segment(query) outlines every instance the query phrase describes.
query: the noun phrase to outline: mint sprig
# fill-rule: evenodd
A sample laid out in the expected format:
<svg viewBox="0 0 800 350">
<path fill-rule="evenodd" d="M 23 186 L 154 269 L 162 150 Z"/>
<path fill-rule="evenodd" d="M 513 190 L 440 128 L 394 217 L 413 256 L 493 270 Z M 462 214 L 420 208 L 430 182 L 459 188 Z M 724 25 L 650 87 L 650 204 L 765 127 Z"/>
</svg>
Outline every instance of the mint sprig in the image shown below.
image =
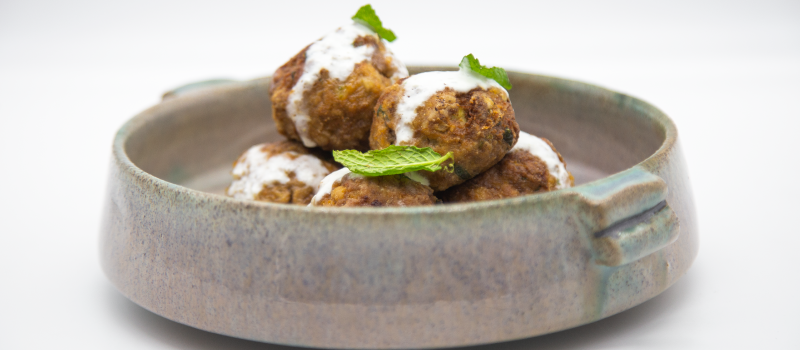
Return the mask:
<svg viewBox="0 0 800 350">
<path fill-rule="evenodd" d="M 449 152 L 443 156 L 436 152 L 431 147 L 421 148 L 414 146 L 398 146 L 392 145 L 384 149 L 369 151 L 365 153 L 354 150 L 333 151 L 334 159 L 348 168 L 351 172 L 367 176 L 381 176 L 399 174 L 422 170 L 434 172 L 442 169 L 441 163 L 448 159 L 453 159 L 453 153 Z"/>
<path fill-rule="evenodd" d="M 362 6 L 352 18 L 354 21 L 367 26 L 374 30 L 379 36 L 389 42 L 393 42 L 396 38 L 395 34 L 391 30 L 384 28 L 381 21 L 372 8 L 370 4 Z"/>
<path fill-rule="evenodd" d="M 473 53 L 463 57 L 459 67 L 462 69 L 469 69 L 481 75 L 494 80 L 507 90 L 511 90 L 512 86 L 509 81 L 506 71 L 502 68 L 496 67 L 489 68 L 480 64 L 478 59 L 473 56 Z"/>
</svg>

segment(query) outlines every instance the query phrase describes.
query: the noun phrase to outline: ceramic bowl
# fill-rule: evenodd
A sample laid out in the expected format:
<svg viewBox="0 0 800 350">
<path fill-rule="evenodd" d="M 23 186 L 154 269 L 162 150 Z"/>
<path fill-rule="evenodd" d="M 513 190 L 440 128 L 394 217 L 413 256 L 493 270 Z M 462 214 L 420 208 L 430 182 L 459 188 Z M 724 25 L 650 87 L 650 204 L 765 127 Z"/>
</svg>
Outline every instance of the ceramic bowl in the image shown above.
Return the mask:
<svg viewBox="0 0 800 350">
<path fill-rule="evenodd" d="M 496 201 L 403 208 L 315 208 L 236 200 L 221 194 L 230 181 L 231 163 L 251 145 L 281 139 L 274 127 L 268 95 L 269 78 L 243 82 L 209 82 L 169 93 L 163 102 L 137 115 L 121 128 L 115 138 L 100 243 L 102 268 L 119 291 L 137 304 L 168 319 L 211 332 L 270 343 L 329 348 L 429 348 L 489 343 L 529 337 L 582 325 L 624 311 L 661 293 L 685 273 L 698 252 L 698 235 L 692 195 L 675 126 L 665 114 L 642 100 L 587 84 L 550 77 L 511 72 L 511 97 L 521 129 L 550 139 L 562 153 L 578 184 L 574 188 Z M 412 72 L 429 70 L 433 67 L 415 67 Z"/>
</svg>

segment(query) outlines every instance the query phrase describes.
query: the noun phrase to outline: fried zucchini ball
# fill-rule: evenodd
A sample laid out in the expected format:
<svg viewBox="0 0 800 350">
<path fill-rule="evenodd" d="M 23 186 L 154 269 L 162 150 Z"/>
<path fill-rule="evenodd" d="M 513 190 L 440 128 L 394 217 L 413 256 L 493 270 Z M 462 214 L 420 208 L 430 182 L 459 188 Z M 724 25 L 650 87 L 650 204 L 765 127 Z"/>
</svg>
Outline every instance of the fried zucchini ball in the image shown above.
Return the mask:
<svg viewBox="0 0 800 350">
<path fill-rule="evenodd" d="M 371 149 L 380 149 L 393 145 L 411 145 L 419 147 L 430 147 L 442 155 L 452 151 L 455 158 L 443 164 L 444 168 L 453 163 L 452 171 L 423 172 L 434 190 L 441 191 L 470 179 L 488 169 L 501 160 L 517 141 L 519 129 L 507 91 L 496 82 L 466 69 L 458 71 L 421 73 L 405 79 L 389 87 L 379 100 L 375 110 L 370 138 Z"/>
<path fill-rule="evenodd" d="M 440 195 L 445 202 L 466 202 L 507 198 L 571 187 L 574 185 L 574 178 L 566 169 L 566 164 L 561 156 L 549 140 L 537 137 L 524 132 L 520 132 L 519 140 L 514 148 L 498 163 L 485 172 L 460 185 L 452 187 Z"/>
<path fill-rule="evenodd" d="M 234 180 L 226 191 L 227 195 L 239 199 L 307 205 L 317 190 L 322 179 L 340 167 L 333 162 L 325 159 L 324 155 L 308 150 L 299 143 L 292 141 L 284 141 L 275 143 L 255 145 L 242 154 L 234 164 L 232 172 Z"/>
<path fill-rule="evenodd" d="M 355 23 L 340 28 L 308 46 L 282 66 L 274 73 L 270 91 L 273 118 L 280 133 L 290 139 L 301 141 L 307 147 L 319 147 L 326 151 L 352 149 L 364 151 L 369 149 L 369 136 L 375 104 L 383 91 L 399 79 L 408 76 L 407 68 L 385 47 L 385 41 L 381 39 L 368 27 Z"/>
<path fill-rule="evenodd" d="M 417 173 L 371 177 L 367 177 L 353 173 L 345 167 L 331 174 L 323 180 L 319 190 L 312 200 L 310 206 L 323 206 L 352 207 L 365 206 L 369 207 L 392 206 L 410 206 L 431 205 L 437 203 L 438 199 L 433 195 L 433 191 L 429 186 L 424 185 L 425 179 L 414 175 Z"/>
</svg>

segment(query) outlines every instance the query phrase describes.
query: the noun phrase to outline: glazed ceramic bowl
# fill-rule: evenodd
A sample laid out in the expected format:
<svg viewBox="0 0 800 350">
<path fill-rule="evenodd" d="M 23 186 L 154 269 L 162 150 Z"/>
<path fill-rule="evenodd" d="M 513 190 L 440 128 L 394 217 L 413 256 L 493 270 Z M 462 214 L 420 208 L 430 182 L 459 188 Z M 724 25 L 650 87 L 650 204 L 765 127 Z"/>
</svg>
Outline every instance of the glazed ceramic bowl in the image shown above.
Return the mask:
<svg viewBox="0 0 800 350">
<path fill-rule="evenodd" d="M 698 236 L 692 195 L 674 124 L 661 111 L 638 99 L 584 83 L 521 73 L 511 73 L 511 98 L 521 129 L 550 139 L 562 153 L 578 184 L 573 188 L 509 199 L 472 203 L 403 208 L 314 208 L 237 200 L 220 195 L 229 183 L 232 162 L 251 145 L 281 139 L 273 125 L 268 94 L 269 78 L 237 83 L 205 84 L 167 94 L 164 101 L 133 118 L 118 131 L 114 144 L 100 244 L 102 269 L 120 292 L 141 306 L 168 319 L 208 331 L 257 341 L 314 347 L 353 348 L 400 348 L 443 347 L 487 343 L 530 337 L 581 325 L 624 311 L 664 291 L 687 271 L 697 253 Z M 416 72 L 432 69 L 417 66 Z"/>
</svg>

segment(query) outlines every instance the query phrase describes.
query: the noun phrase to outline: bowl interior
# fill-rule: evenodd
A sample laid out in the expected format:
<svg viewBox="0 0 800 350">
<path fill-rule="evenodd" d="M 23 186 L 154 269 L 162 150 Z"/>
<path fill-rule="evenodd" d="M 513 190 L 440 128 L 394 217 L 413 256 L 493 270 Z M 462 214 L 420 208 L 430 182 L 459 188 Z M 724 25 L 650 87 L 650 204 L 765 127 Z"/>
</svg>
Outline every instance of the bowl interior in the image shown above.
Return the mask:
<svg viewBox="0 0 800 350">
<path fill-rule="evenodd" d="M 252 145 L 283 139 L 275 130 L 268 93 L 269 77 L 242 83 L 228 84 L 171 97 L 126 125 L 130 134 L 123 147 L 130 160 L 144 171 L 163 180 L 200 191 L 222 194 L 231 181 L 230 171 L 233 163 L 241 153 Z M 586 84 L 555 78 L 511 72 L 509 78 L 513 85 L 510 96 L 521 130 L 549 139 L 563 156 L 578 185 L 585 183 L 628 169 L 655 153 L 665 140 L 666 134 L 664 125 L 636 107 L 639 101 L 630 97 Z M 441 67 L 409 67 L 412 74 L 423 71 L 448 69 Z"/>
</svg>

